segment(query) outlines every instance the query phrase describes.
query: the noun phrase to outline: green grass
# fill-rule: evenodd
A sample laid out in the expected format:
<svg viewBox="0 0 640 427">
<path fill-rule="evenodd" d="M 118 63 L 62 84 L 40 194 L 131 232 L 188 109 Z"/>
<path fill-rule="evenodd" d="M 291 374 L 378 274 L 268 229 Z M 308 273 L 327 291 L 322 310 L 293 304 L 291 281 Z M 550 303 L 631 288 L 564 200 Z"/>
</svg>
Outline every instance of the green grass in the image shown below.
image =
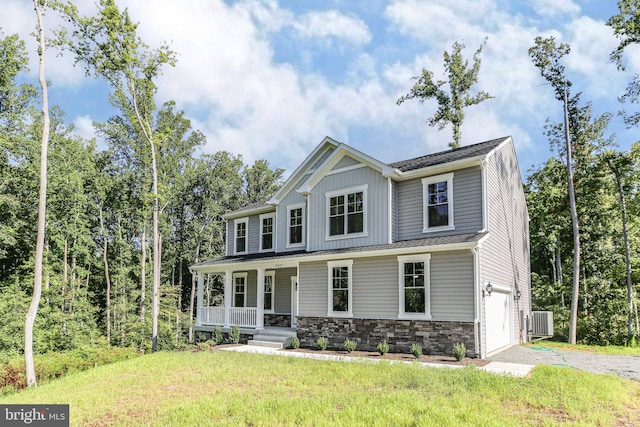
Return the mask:
<svg viewBox="0 0 640 427">
<path fill-rule="evenodd" d="M 37 388 L 0 398 L 0 403 L 69 403 L 71 413 L 71 425 L 157 425 L 165 426 L 248 425 L 478 425 L 484 426 L 559 425 L 631 425 L 640 418 L 640 383 L 609 376 L 595 375 L 564 368 L 537 366 L 529 378 L 519 379 L 488 374 L 475 368 L 455 369 L 434 369 L 411 365 L 330 362 L 252 354 L 215 351 L 191 353 L 156 353 L 70 375 Z"/>
<path fill-rule="evenodd" d="M 556 349 L 564 351 L 574 351 L 587 352 L 595 354 L 612 355 L 640 356 L 640 347 L 616 346 L 606 346 L 584 345 L 578 344 L 574 345 L 562 342 L 550 341 L 546 340 L 542 340 L 527 344 L 529 345 Z"/>
</svg>

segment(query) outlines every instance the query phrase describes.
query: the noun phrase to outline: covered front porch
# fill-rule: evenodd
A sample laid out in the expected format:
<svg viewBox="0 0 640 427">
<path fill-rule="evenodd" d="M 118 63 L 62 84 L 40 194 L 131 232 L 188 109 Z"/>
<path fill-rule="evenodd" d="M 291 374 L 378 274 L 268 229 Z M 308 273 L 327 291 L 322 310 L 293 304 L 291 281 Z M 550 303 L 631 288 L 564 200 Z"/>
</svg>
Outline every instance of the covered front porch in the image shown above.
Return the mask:
<svg viewBox="0 0 640 427">
<path fill-rule="evenodd" d="M 222 270 L 213 266 L 195 270 L 193 274 L 197 274 L 197 303 L 196 330 L 211 331 L 216 326 L 220 326 L 224 331 L 236 325 L 245 330 L 261 330 L 267 327 L 295 328 L 298 302 L 297 287 L 298 265 L 275 264 L 271 265 L 247 265 L 238 265 Z"/>
</svg>

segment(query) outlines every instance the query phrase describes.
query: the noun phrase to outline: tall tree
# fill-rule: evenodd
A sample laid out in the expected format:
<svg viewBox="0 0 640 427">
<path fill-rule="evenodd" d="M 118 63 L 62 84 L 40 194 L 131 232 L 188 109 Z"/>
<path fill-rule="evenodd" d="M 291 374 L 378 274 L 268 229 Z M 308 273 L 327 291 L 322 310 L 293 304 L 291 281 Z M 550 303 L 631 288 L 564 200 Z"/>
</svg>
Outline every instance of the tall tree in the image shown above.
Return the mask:
<svg viewBox="0 0 640 427">
<path fill-rule="evenodd" d="M 47 189 L 47 161 L 50 125 L 48 98 L 48 89 L 45 74 L 45 57 L 46 45 L 44 31 L 43 15 L 47 5 L 47 0 L 34 0 L 34 6 L 37 18 L 37 37 L 39 44 L 38 52 L 39 60 L 39 78 L 42 94 L 42 119 L 43 123 L 40 150 L 40 184 L 38 210 L 38 226 L 35 255 L 34 278 L 33 296 L 27 314 L 25 324 L 25 337 L 24 352 L 27 382 L 28 386 L 37 386 L 33 354 L 33 330 L 42 292 L 42 272 L 44 245 L 46 226 Z"/>
<path fill-rule="evenodd" d="M 534 46 L 529 49 L 529 54 L 535 66 L 539 69 L 542 76 L 552 85 L 557 99 L 563 102 L 564 107 L 565 153 L 566 161 L 567 181 L 572 222 L 574 255 L 572 296 L 570 316 L 569 335 L 569 342 L 575 345 L 576 339 L 580 277 L 580 236 L 576 205 L 573 175 L 572 152 L 569 124 L 569 108 L 568 88 L 569 84 L 566 78 L 564 66 L 560 62 L 562 58 L 570 52 L 570 47 L 565 44 L 556 45 L 554 37 L 547 38 L 536 37 Z M 577 102 L 577 97 L 571 100 L 574 106 Z"/>
<path fill-rule="evenodd" d="M 462 51 L 466 46 L 456 41 L 452 46 L 451 55 L 446 50 L 443 55 L 445 70 L 448 76 L 448 81 L 440 80 L 435 81 L 433 72 L 423 68 L 421 76 L 412 77 L 417 81 L 408 93 L 397 100 L 398 105 L 410 99 L 418 98 L 420 104 L 431 98 L 435 98 L 439 106 L 435 114 L 426 121 L 431 126 L 437 126 L 438 130 L 442 130 L 447 124 L 451 123 L 453 128 L 453 141 L 448 145 L 452 148 L 459 148 L 461 140 L 461 126 L 465 118 L 464 108 L 475 105 L 493 97 L 486 92 L 480 91 L 474 95 L 470 93 L 473 85 L 478 82 L 478 76 L 481 64 L 480 55 L 486 43 L 486 38 L 473 55 L 473 66 L 469 68 L 468 60 L 463 59 Z M 442 88 L 448 83 L 449 91 Z"/>
<path fill-rule="evenodd" d="M 73 38 L 69 40 L 67 45 L 76 56 L 76 61 L 86 63 L 87 72 L 102 76 L 112 87 L 114 91 L 111 97 L 112 104 L 122 112 L 124 116 L 133 126 L 138 142 L 148 144 L 152 182 L 152 235 L 153 247 L 152 276 L 153 280 L 152 323 L 152 351 L 156 351 L 158 338 L 159 294 L 161 275 L 161 237 L 159 231 L 159 220 L 160 208 L 159 203 L 157 137 L 153 124 L 157 110 L 154 98 L 157 89 L 154 81 L 160 73 L 163 65 L 175 65 L 175 55 L 165 44 L 157 49 L 150 49 L 137 34 L 137 24 L 131 21 L 127 9 L 121 11 L 113 0 L 100 0 L 97 17 L 82 17 L 76 7 L 68 2 L 62 10 L 73 27 Z"/>
</svg>

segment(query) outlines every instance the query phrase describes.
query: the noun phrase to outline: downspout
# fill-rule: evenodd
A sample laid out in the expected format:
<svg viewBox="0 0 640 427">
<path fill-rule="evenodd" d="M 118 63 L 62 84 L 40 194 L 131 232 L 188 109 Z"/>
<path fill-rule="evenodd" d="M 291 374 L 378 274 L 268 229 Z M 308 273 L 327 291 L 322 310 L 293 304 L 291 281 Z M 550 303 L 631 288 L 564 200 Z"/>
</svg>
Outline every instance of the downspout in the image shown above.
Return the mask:
<svg viewBox="0 0 640 427">
<path fill-rule="evenodd" d="M 474 334 L 475 356 L 481 358 L 484 356 L 484 348 L 480 348 L 481 334 L 480 324 L 481 310 L 481 298 L 482 294 L 481 290 L 480 269 L 480 245 L 471 249 L 474 260 L 474 309 L 475 313 L 474 320 Z"/>
</svg>

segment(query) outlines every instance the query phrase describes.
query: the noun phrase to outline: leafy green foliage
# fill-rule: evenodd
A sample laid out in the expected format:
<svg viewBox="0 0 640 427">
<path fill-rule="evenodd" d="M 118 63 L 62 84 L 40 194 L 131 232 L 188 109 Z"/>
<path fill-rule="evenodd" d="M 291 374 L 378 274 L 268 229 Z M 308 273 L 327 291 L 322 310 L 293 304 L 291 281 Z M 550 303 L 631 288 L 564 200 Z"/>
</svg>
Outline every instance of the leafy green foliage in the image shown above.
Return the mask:
<svg viewBox="0 0 640 427">
<path fill-rule="evenodd" d="M 380 355 L 383 355 L 389 352 L 389 345 L 386 340 L 384 340 L 377 345 L 377 349 Z"/>
<path fill-rule="evenodd" d="M 350 353 L 356 350 L 357 346 L 357 342 L 354 341 L 349 339 L 350 338 L 346 338 L 343 344 L 343 348 L 349 353 Z"/>
<path fill-rule="evenodd" d="M 215 345 L 217 345 L 221 344 L 224 340 L 224 336 L 223 334 L 220 326 L 216 325 L 212 334 L 213 341 Z"/>
<path fill-rule="evenodd" d="M 328 340 L 324 337 L 320 337 L 316 342 L 318 349 L 323 351 L 327 349 L 328 345 Z"/>
<path fill-rule="evenodd" d="M 296 349 L 300 347 L 300 341 L 298 337 L 296 336 L 295 336 L 291 338 L 290 345 L 291 348 Z"/>
<path fill-rule="evenodd" d="M 229 340 L 231 343 L 238 344 L 240 340 L 240 329 L 238 325 L 234 325 L 231 329 L 229 333 Z"/>
<path fill-rule="evenodd" d="M 456 343 L 453 348 L 453 354 L 456 360 L 459 361 L 465 358 L 466 356 L 466 348 L 464 344 L 465 343 L 459 342 L 461 343 Z"/>
<path fill-rule="evenodd" d="M 423 356 L 423 349 L 421 345 L 417 343 L 415 343 L 411 345 L 410 351 L 413 356 L 418 359 Z"/>
</svg>

